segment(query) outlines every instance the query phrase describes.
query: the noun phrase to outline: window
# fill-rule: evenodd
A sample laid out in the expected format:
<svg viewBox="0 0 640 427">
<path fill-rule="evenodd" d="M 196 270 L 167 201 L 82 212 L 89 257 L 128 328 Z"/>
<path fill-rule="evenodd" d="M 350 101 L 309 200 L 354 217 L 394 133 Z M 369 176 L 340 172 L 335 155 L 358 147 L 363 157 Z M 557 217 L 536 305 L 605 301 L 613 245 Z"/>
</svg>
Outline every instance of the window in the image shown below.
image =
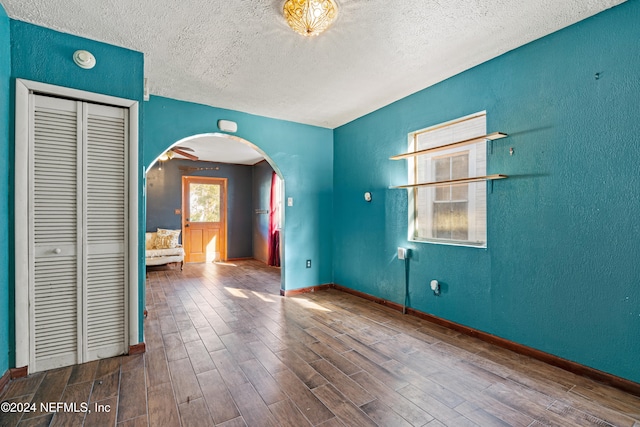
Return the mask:
<svg viewBox="0 0 640 427">
<path fill-rule="evenodd" d="M 272 197 L 270 209 L 273 211 L 273 230 L 280 230 L 282 226 L 282 214 L 283 210 L 282 206 L 283 198 L 283 187 L 281 178 L 274 172 L 273 173 L 272 190 L 274 193 Z"/>
<path fill-rule="evenodd" d="M 189 185 L 189 210 L 188 214 L 190 222 L 220 222 L 221 188 L 221 184 L 198 183 L 192 182 Z"/>
<path fill-rule="evenodd" d="M 486 181 L 460 184 L 423 187 L 415 187 L 409 194 L 410 240 L 484 247 L 486 246 Z M 413 184 L 438 181 L 445 181 L 486 175 L 486 144 L 484 140 L 475 144 L 431 152 L 409 159 L 409 183 Z M 436 147 L 481 136 L 486 134 L 486 113 L 482 112 L 418 131 L 409 134 L 409 151 L 417 151 Z"/>
</svg>

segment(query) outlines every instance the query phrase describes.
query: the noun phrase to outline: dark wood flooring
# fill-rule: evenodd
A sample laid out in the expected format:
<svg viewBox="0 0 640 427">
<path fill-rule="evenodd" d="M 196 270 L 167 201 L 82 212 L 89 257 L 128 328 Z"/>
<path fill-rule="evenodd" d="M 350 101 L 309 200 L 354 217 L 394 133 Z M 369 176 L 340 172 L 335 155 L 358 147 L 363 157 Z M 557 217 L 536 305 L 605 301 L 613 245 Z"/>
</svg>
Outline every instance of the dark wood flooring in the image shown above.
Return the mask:
<svg viewBox="0 0 640 427">
<path fill-rule="evenodd" d="M 279 296 L 279 271 L 251 260 L 220 265 L 187 265 L 182 273 L 176 270 L 151 272 L 147 280 L 146 354 L 115 358 L 39 373 L 11 382 L 0 398 L 9 402 L 53 402 L 88 403 L 91 413 L 63 411 L 46 413 L 0 414 L 0 426 L 226 426 L 432 426 L 613 426 L 640 427 L 640 398 L 578 376 L 339 291 L 331 290 L 285 298 Z"/>
</svg>

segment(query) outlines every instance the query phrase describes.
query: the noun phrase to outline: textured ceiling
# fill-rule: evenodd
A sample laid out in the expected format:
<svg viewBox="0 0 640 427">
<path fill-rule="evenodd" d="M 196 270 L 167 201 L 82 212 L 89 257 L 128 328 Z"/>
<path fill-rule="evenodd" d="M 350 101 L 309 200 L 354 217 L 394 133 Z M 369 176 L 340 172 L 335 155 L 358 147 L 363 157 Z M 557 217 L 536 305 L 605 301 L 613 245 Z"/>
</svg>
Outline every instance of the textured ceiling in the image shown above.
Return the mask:
<svg viewBox="0 0 640 427">
<path fill-rule="evenodd" d="M 196 155 L 200 160 L 213 161 L 220 163 L 225 163 L 245 165 L 253 165 L 264 159 L 263 155 L 247 144 L 236 140 L 230 136 L 218 134 L 204 134 L 181 140 L 174 148 L 185 147 L 191 149 L 186 151 L 190 154 Z M 183 159 L 183 156 L 176 154 L 175 159 Z"/>
<path fill-rule="evenodd" d="M 152 94 L 331 128 L 336 127 L 519 46 L 623 2 L 619 0 L 341 0 L 337 22 L 318 38 L 304 38 L 288 28 L 282 15 L 283 0 L 138 0 L 0 0 L 12 18 L 140 51 L 145 54 L 145 74 Z"/>
</svg>

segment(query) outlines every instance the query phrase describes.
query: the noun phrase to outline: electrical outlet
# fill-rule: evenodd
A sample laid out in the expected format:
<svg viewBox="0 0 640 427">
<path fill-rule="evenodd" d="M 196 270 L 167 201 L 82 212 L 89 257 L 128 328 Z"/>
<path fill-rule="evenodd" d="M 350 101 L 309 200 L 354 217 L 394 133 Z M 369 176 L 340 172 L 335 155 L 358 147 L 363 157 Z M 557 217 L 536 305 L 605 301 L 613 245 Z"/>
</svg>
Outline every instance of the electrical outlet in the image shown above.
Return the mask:
<svg viewBox="0 0 640 427">
<path fill-rule="evenodd" d="M 306 268 L 311 268 L 311 260 L 306 260 Z"/>
</svg>

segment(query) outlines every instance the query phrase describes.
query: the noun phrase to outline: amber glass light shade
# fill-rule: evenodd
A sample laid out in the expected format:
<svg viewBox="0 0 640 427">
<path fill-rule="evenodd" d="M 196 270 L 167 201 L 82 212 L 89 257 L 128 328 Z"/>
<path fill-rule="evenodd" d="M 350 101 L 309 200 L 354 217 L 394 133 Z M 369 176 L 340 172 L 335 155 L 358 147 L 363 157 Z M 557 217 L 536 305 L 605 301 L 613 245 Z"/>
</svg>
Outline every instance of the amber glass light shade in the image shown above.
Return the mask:
<svg viewBox="0 0 640 427">
<path fill-rule="evenodd" d="M 298 33 L 308 37 L 318 35 L 328 28 L 337 16 L 337 6 L 334 0 L 287 0 L 284 5 L 283 10 L 284 16 L 289 26 Z"/>
</svg>

